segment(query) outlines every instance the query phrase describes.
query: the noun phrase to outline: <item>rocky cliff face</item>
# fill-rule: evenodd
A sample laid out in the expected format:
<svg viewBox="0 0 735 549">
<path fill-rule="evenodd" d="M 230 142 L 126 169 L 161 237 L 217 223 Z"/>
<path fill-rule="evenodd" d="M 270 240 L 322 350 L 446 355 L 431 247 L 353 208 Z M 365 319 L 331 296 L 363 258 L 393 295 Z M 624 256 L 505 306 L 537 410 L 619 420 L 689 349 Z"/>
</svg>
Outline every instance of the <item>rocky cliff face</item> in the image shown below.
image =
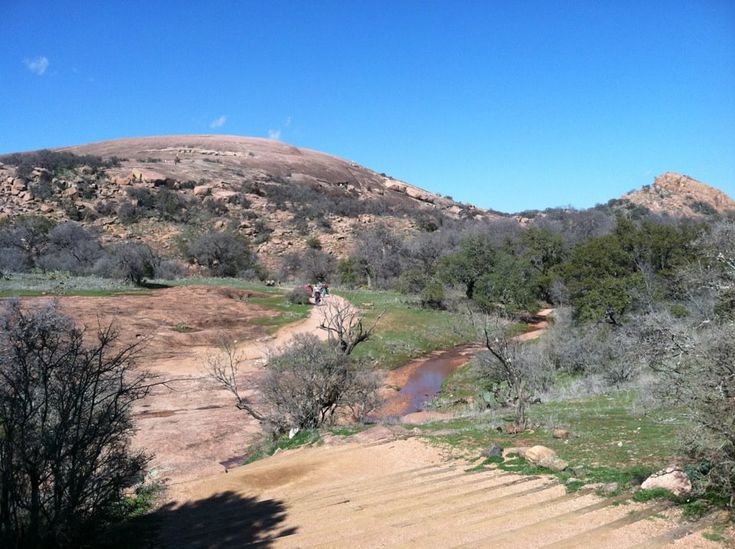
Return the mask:
<svg viewBox="0 0 735 549">
<path fill-rule="evenodd" d="M 735 201 L 719 190 L 696 180 L 688 176 L 671 172 L 667 172 L 655 179 L 653 184 L 622 196 L 621 200 L 645 207 L 655 213 L 663 213 L 673 216 L 696 217 L 714 214 L 725 214 L 729 212 L 735 212 Z"/>
</svg>

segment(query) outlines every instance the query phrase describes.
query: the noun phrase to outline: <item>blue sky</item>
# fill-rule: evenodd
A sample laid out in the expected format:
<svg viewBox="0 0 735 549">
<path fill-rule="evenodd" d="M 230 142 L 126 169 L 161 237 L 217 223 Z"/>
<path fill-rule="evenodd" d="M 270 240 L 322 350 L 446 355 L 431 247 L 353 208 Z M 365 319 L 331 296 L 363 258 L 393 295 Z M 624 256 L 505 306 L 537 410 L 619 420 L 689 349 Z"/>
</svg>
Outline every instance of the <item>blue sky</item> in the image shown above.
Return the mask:
<svg viewBox="0 0 735 549">
<path fill-rule="evenodd" d="M 405 0 L 277 1 L 66 1 L 0 0 L 0 153 L 67 145 L 120 137 L 192 133 L 220 133 L 269 137 L 343 157 L 456 199 L 504 211 L 565 205 L 588 207 L 648 183 L 664 171 L 679 171 L 718 187 L 735 197 L 735 3 L 730 0 L 690 1 L 411 1 Z"/>
</svg>

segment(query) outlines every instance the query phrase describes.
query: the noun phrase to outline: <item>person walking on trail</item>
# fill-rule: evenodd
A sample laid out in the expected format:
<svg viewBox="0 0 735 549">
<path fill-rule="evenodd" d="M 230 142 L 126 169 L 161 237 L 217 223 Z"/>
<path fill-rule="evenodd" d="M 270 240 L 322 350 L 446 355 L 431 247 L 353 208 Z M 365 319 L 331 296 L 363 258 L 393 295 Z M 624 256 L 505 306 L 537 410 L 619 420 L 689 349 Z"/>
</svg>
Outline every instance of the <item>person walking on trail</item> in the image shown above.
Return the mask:
<svg viewBox="0 0 735 549">
<path fill-rule="evenodd" d="M 321 299 L 321 293 L 319 289 L 315 289 L 314 293 L 314 297 L 315 303 L 317 306 L 320 305 Z"/>
</svg>

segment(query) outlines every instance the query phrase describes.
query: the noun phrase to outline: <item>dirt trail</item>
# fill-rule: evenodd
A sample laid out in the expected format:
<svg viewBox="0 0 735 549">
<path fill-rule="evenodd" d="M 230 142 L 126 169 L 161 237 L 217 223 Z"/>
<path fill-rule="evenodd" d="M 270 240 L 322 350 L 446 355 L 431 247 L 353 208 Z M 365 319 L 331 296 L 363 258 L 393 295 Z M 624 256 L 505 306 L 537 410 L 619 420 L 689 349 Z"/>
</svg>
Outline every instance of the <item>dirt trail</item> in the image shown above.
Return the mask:
<svg viewBox="0 0 735 549">
<path fill-rule="evenodd" d="M 149 367 L 161 375 L 162 379 L 177 379 L 168 387 L 160 387 L 142 402 L 136 417 L 138 431 L 134 444 L 154 454 L 152 467 L 154 477 L 175 484 L 213 474 L 225 472 L 231 464 L 241 462 L 248 445 L 260 431 L 259 424 L 234 406 L 234 397 L 207 376 L 203 368 L 203 361 L 213 347 L 208 345 L 190 348 L 185 356 L 162 359 L 149 363 Z M 268 351 L 284 344 L 297 333 L 312 333 L 324 340 L 326 333 L 319 328 L 321 321 L 321 308 L 314 307 L 307 319 L 284 327 L 273 336 L 264 336 L 244 342 L 239 348 L 246 360 L 240 371 L 242 386 L 247 388 L 249 379 L 255 377 Z M 340 299 L 334 295 L 328 299 Z M 246 395 L 253 391 L 244 390 Z"/>
<path fill-rule="evenodd" d="M 376 427 L 346 442 L 330 441 L 322 447 L 293 450 L 219 475 L 180 486 L 177 501 L 157 513 L 162 522 L 160 546 L 175 548 L 264 546 L 287 547 L 366 547 L 389 546 L 414 547 L 609 547 L 660 546 L 686 540 L 686 547 L 720 547 L 672 520 L 679 513 L 664 503 L 614 505 L 617 500 L 600 498 L 590 492 L 570 494 L 551 477 L 520 476 L 494 469 L 468 473 L 466 463 L 444 459 L 440 451 L 415 439 L 397 439 L 388 427 Z"/>
<path fill-rule="evenodd" d="M 244 386 L 247 387 L 248 379 L 257 374 L 260 362 L 268 350 L 281 345 L 297 333 L 313 333 L 323 339 L 327 334 L 319 328 L 322 308 L 314 307 L 307 319 L 287 326 L 271 336 L 253 320 L 271 317 L 278 314 L 249 301 L 259 292 L 238 289 L 204 286 L 189 286 L 155 290 L 147 295 L 129 295 L 106 297 L 86 297 L 74 296 L 57 298 L 62 311 L 86 326 L 91 335 L 99 324 L 104 326 L 113 321 L 120 332 L 120 342 L 130 343 L 145 337 L 140 364 L 158 376 L 160 381 L 173 380 L 168 386 L 156 387 L 148 397 L 136 405 L 134 416 L 137 430 L 133 445 L 153 454 L 152 477 L 174 483 L 182 482 L 225 471 L 227 464 L 242 456 L 248 444 L 259 430 L 257 423 L 235 407 L 233 397 L 206 376 L 202 363 L 222 332 L 242 343 L 240 348 L 248 359 L 241 371 Z M 26 298 L 30 302 L 44 302 L 51 298 Z M 341 299 L 332 295 L 328 299 Z"/>
</svg>

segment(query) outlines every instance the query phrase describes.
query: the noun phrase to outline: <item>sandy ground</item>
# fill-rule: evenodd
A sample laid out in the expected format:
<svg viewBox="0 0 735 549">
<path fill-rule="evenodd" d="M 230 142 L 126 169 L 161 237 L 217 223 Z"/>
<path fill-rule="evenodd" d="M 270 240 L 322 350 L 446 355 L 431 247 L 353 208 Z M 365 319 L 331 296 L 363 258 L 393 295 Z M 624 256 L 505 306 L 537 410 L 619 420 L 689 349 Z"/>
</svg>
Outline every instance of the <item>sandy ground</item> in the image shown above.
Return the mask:
<svg viewBox="0 0 735 549">
<path fill-rule="evenodd" d="M 684 524 L 668 502 L 616 505 L 617 499 L 597 497 L 592 490 L 570 494 L 551 477 L 521 476 L 490 468 L 468 473 L 468 464 L 406 435 L 406 428 L 378 426 L 346 440 L 333 438 L 318 447 L 296 449 L 222 474 L 179 485 L 176 500 L 157 511 L 153 517 L 160 525 L 159 546 L 177 548 L 228 548 L 252 546 L 299 547 L 475 547 L 516 548 L 521 547 L 594 548 L 662 547 L 670 544 L 703 548 L 723 547 L 702 537 L 705 525 Z"/>
</svg>

